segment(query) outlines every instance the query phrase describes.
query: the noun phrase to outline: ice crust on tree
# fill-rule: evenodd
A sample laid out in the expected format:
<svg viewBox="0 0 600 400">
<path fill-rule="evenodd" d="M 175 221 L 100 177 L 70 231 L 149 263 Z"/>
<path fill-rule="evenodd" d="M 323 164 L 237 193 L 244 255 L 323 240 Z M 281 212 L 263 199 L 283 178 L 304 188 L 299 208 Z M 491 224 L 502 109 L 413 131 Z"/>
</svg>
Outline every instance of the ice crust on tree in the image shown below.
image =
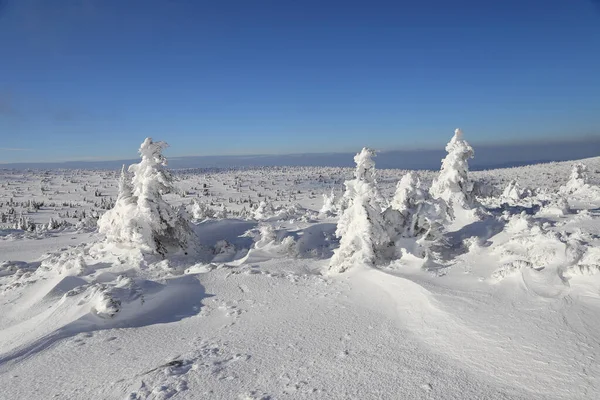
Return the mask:
<svg viewBox="0 0 600 400">
<path fill-rule="evenodd" d="M 440 198 L 451 204 L 454 207 L 460 207 L 467 210 L 472 208 L 473 196 L 472 197 L 473 183 L 469 180 L 468 173 L 469 169 L 468 164 L 468 160 L 474 157 L 474 149 L 463 139 L 461 130 L 457 128 L 453 137 L 446 146 L 447 156 L 442 160 L 442 164 L 439 176 L 433 181 L 430 191 L 431 195 L 435 198 Z"/>
<path fill-rule="evenodd" d="M 99 231 L 105 235 L 108 242 L 139 248 L 143 252 L 155 253 L 163 256 L 170 252 L 187 251 L 195 238 L 187 220 L 163 199 L 162 195 L 170 192 L 173 188 L 173 177 L 165 168 L 167 162 L 161 151 L 168 146 L 165 142 L 155 142 L 150 138 L 146 138 L 139 150 L 142 162 L 129 166 L 129 172 L 133 175 L 130 182 L 126 169 L 122 169 L 119 184 L 119 194 L 114 207 L 103 215 L 98 222 Z"/>
<path fill-rule="evenodd" d="M 376 184 L 375 165 L 373 158 L 376 152 L 365 147 L 354 158 L 356 165 L 355 178 L 345 182 L 346 189 L 344 197 L 348 205 L 337 223 L 336 236 L 340 238 L 340 246 L 335 251 L 330 263 L 330 272 L 343 272 L 352 266 L 358 264 L 375 265 L 380 261 L 382 256 L 391 245 L 391 240 L 386 229 L 382 214 L 382 199 Z"/>
</svg>

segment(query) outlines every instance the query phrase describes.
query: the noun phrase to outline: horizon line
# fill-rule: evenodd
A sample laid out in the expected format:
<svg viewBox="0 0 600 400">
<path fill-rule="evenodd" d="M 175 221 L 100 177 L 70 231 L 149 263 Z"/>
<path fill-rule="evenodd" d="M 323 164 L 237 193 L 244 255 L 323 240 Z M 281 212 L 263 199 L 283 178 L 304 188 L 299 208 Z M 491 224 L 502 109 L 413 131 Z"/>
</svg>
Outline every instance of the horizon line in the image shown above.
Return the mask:
<svg viewBox="0 0 600 400">
<path fill-rule="evenodd" d="M 563 143 L 583 143 L 587 142 L 600 141 L 600 134 L 590 134 L 569 138 L 559 138 L 555 137 L 534 139 L 527 139 L 512 141 L 500 141 L 480 143 L 466 139 L 470 143 L 474 146 L 476 151 L 479 148 L 497 148 L 539 144 L 548 145 L 555 145 Z M 167 160 L 176 160 L 190 158 L 214 158 L 218 157 L 229 158 L 260 157 L 305 156 L 306 155 L 340 155 L 353 154 L 361 149 L 353 151 L 348 150 L 332 151 L 285 152 L 267 153 L 217 154 L 187 155 L 167 156 Z M 50 160 L 30 161 L 0 162 L 0 166 L 5 166 L 25 164 L 54 164 L 115 162 L 120 161 L 127 162 L 136 161 L 140 157 L 124 158 L 103 158 L 89 157 L 86 159 Z M 437 151 L 444 152 L 444 147 L 432 146 L 415 147 L 409 148 L 373 149 L 379 154 L 390 153 L 394 152 L 407 153 Z"/>
</svg>

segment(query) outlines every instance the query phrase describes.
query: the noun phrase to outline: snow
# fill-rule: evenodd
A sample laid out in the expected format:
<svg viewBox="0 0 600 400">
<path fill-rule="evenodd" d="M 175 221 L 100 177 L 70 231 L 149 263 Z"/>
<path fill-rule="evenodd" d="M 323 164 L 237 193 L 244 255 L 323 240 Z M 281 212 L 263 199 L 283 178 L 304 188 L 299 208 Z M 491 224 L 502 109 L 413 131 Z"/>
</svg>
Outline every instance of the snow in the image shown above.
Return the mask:
<svg viewBox="0 0 600 400">
<path fill-rule="evenodd" d="M 120 183 L 116 172 L 76 170 L 38 171 L 0 170 L 0 385 L 2 398 L 212 399 L 381 398 L 424 399 L 595 399 L 600 390 L 600 245 L 600 158 L 465 173 L 468 146 L 458 132 L 449 145 L 452 161 L 440 172 L 425 171 L 375 170 L 373 155 L 367 148 L 356 156 L 357 169 L 315 167 L 172 171 L 172 187 L 154 190 L 146 198 L 169 208 L 168 214 L 178 222 L 191 218 L 189 233 L 200 252 L 154 252 L 150 242 L 143 252 L 134 240 L 111 240 L 111 229 L 98 231 L 95 221 L 133 204 L 149 181 L 134 180 L 130 188 L 126 170 Z M 146 177 L 164 168 L 163 161 L 146 141 L 146 167 L 131 170 Z M 112 220 L 121 222 L 129 216 L 152 218 L 154 211 L 139 213 L 136 206 Z M 14 222 L 22 215 L 32 220 L 33 230 L 14 229 Z M 459 212 L 451 221 L 440 217 L 446 200 Z M 429 190 L 433 181 L 452 192 L 433 197 Z M 403 214 L 402 221 L 385 217 L 388 208 Z M 434 224 L 437 238 L 426 244 L 423 239 Z M 396 251 L 385 255 L 383 235 Z M 336 258 L 345 267 L 330 269 Z"/>
</svg>

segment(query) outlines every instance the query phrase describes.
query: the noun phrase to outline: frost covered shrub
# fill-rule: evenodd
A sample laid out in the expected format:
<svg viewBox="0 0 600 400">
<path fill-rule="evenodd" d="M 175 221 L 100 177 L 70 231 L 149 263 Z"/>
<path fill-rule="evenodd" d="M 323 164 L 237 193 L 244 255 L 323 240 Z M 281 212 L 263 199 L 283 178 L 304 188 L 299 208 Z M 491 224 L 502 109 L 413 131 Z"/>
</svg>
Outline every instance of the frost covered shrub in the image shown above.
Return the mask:
<svg viewBox="0 0 600 400">
<path fill-rule="evenodd" d="M 119 187 L 119 194 L 114 208 L 106 212 L 98 222 L 100 232 L 106 235 L 107 241 L 133 247 L 138 247 L 141 251 L 160 254 L 164 256 L 169 252 L 187 250 L 194 236 L 187 220 L 162 199 L 162 195 L 173 190 L 173 179 L 170 173 L 164 168 L 167 162 L 161 151 L 168 145 L 164 142 L 153 142 L 151 138 L 146 138 L 139 150 L 141 157 L 141 163 L 130 165 L 129 172 L 133 174 L 131 181 L 123 167 Z"/>
<path fill-rule="evenodd" d="M 244 206 L 240 211 L 236 213 L 236 216 L 240 219 L 247 220 L 252 219 L 253 214 Z"/>
<path fill-rule="evenodd" d="M 571 213 L 571 209 L 567 199 L 564 195 L 558 195 L 542 207 L 540 209 L 536 215 L 538 216 L 549 215 L 560 217 L 563 217 Z"/>
<path fill-rule="evenodd" d="M 192 217 L 196 220 L 202 221 L 211 218 L 213 218 L 215 214 L 213 209 L 205 203 L 198 200 L 194 199 L 191 209 Z"/>
<path fill-rule="evenodd" d="M 261 201 L 258 205 L 254 212 L 253 216 L 255 220 L 261 221 L 266 220 L 274 216 L 275 212 L 273 205 L 269 202 L 265 201 Z"/>
<path fill-rule="evenodd" d="M 384 218 L 387 224 L 389 234 L 391 238 L 423 238 L 427 240 L 435 240 L 439 238 L 443 231 L 443 225 L 449 218 L 449 211 L 446 203 L 440 199 L 433 199 L 427 190 L 423 188 L 421 182 L 413 173 L 409 172 L 402 177 L 397 186 L 396 191 L 390 206 L 384 213 Z"/>
<path fill-rule="evenodd" d="M 92 216 L 88 216 L 88 217 L 82 219 L 76 223 L 75 228 L 79 231 L 86 231 L 90 232 L 95 231 L 98 227 L 98 218 Z"/>
<path fill-rule="evenodd" d="M 487 198 L 496 196 L 501 194 L 497 188 L 492 184 L 488 182 L 482 181 L 474 181 L 473 184 L 473 189 L 471 193 L 473 197 Z"/>
<path fill-rule="evenodd" d="M 205 203 L 196 199 L 194 199 L 192 204 L 191 211 L 193 219 L 200 221 L 203 221 L 207 219 L 226 219 L 229 215 L 229 211 L 224 203 L 218 208 L 216 209 Z"/>
<path fill-rule="evenodd" d="M 18 218 L 15 222 L 13 226 L 14 230 L 15 229 L 32 232 L 36 230 L 36 226 L 30 218 L 26 216 L 23 216 L 23 214 L 20 214 Z"/>
<path fill-rule="evenodd" d="M 261 248 L 272 242 L 276 241 L 277 237 L 275 230 L 272 225 L 268 224 L 261 224 L 259 227 L 259 238 L 254 246 L 257 248 Z"/>
<path fill-rule="evenodd" d="M 355 178 L 345 182 L 346 189 L 344 196 L 348 206 L 344 211 L 337 224 L 336 236 L 340 238 L 340 246 L 335 251 L 330 264 L 330 270 L 334 272 L 343 272 L 355 264 L 359 263 L 373 265 L 379 262 L 382 256 L 391 246 L 391 240 L 385 227 L 385 223 L 382 216 L 382 200 L 376 185 L 375 170 L 375 164 L 372 158 L 375 154 L 373 150 L 364 147 L 354 158 L 356 165 Z"/>
<path fill-rule="evenodd" d="M 312 220 L 319 215 L 313 210 L 307 209 L 297 203 L 295 203 L 290 205 L 281 207 L 278 208 L 275 213 L 274 219 L 279 220 L 300 220 L 306 222 L 314 221 Z"/>
<path fill-rule="evenodd" d="M 507 186 L 504 190 L 501 197 L 506 200 L 517 201 L 525 197 L 526 195 L 525 191 L 521 189 L 519 185 L 516 180 L 511 180 Z"/>
<path fill-rule="evenodd" d="M 229 215 L 229 211 L 225 205 L 226 204 L 221 204 L 221 205 L 214 215 L 214 218 L 219 219 L 227 219 Z"/>
<path fill-rule="evenodd" d="M 258 229 L 258 234 L 255 240 L 254 249 L 267 251 L 272 254 L 280 256 L 284 255 L 294 257 L 298 256 L 297 244 L 293 236 L 285 236 L 285 231 L 276 231 L 272 225 L 266 223 L 260 225 Z"/>
<path fill-rule="evenodd" d="M 473 183 L 469 180 L 468 173 L 468 160 L 474 157 L 474 150 L 462 137 L 462 130 L 456 129 L 455 134 L 446 147 L 447 155 L 443 160 L 439 176 L 435 178 L 430 189 L 431 195 L 435 198 L 441 198 L 454 207 L 458 206 L 464 209 L 471 209 L 473 205 Z"/>
<path fill-rule="evenodd" d="M 53 230 L 57 229 L 61 227 L 61 224 L 52 217 L 51 217 L 49 221 L 46 225 L 46 229 L 49 230 Z"/>
<path fill-rule="evenodd" d="M 264 222 L 267 221 L 272 221 L 295 220 L 310 221 L 318 215 L 315 211 L 306 209 L 297 203 L 285 206 L 274 207 L 271 202 L 265 201 L 261 201 L 253 212 L 252 217 L 255 220 Z"/>
<path fill-rule="evenodd" d="M 51 217 L 48 223 L 43 226 L 44 231 L 45 230 L 56 230 L 60 229 L 65 228 L 71 225 L 68 221 L 64 220 L 57 220 L 52 217 Z M 96 223 L 94 219 L 94 224 Z"/>
</svg>

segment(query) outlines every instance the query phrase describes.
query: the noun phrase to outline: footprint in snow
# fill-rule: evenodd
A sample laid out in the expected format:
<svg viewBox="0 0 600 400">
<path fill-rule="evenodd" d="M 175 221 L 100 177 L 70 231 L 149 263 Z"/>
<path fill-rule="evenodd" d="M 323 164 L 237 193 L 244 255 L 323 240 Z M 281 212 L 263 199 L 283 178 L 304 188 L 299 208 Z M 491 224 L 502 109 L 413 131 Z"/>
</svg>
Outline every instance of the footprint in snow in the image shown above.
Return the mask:
<svg viewBox="0 0 600 400">
<path fill-rule="evenodd" d="M 422 389 L 427 392 L 431 392 L 433 389 L 433 385 L 431 383 L 427 383 L 420 386 L 421 388 Z"/>
<path fill-rule="evenodd" d="M 228 370 L 229 364 L 247 361 L 252 357 L 246 354 L 233 352 L 229 349 L 227 343 L 200 341 L 194 343 L 200 347 L 189 355 L 175 357 L 175 359 L 143 373 L 137 377 L 142 378 L 138 388 L 130 393 L 129 399 L 141 400 L 153 398 L 168 399 L 188 389 L 188 379 L 195 374 L 202 374 L 217 380 L 232 380 L 237 379 L 237 375 Z"/>
</svg>

